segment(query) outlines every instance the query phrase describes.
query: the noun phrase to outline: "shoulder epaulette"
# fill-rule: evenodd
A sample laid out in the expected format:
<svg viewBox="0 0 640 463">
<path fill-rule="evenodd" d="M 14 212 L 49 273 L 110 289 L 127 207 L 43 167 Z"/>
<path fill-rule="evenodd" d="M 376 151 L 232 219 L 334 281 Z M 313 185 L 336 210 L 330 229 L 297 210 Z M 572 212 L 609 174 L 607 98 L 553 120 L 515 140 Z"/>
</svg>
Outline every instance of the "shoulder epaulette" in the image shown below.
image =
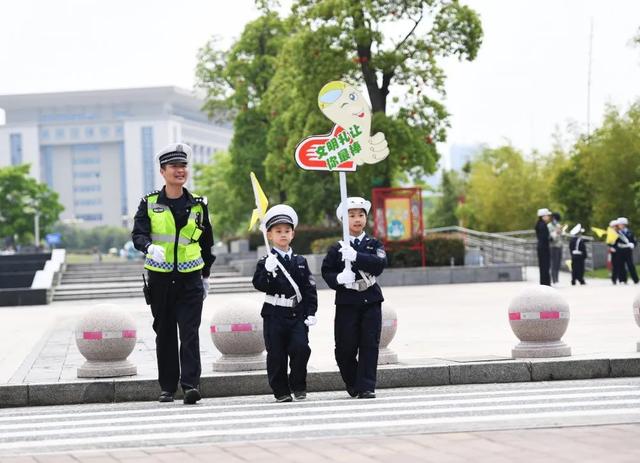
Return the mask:
<svg viewBox="0 0 640 463">
<path fill-rule="evenodd" d="M 142 197 L 142 201 L 145 201 L 151 196 L 159 194 L 161 190 L 155 190 L 153 191 L 148 193 Z"/>
</svg>

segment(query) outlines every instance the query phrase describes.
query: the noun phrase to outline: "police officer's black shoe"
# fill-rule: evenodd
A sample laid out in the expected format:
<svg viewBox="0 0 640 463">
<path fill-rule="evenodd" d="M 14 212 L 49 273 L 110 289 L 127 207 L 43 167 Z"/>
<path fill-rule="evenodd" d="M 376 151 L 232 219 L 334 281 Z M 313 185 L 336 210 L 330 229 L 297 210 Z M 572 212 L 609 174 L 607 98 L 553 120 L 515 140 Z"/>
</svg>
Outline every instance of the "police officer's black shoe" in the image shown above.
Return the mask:
<svg viewBox="0 0 640 463">
<path fill-rule="evenodd" d="M 276 402 L 282 403 L 285 402 L 292 402 L 293 399 L 292 398 L 290 394 L 285 394 L 287 395 L 283 395 L 276 397 Z"/>
<path fill-rule="evenodd" d="M 346 389 L 347 393 L 352 397 L 354 398 L 358 396 L 358 392 L 353 388 L 349 386 L 347 386 Z"/>
<path fill-rule="evenodd" d="M 194 404 L 201 399 L 201 395 L 197 389 L 191 388 L 193 389 L 188 389 L 184 391 L 184 396 L 183 403 L 186 404 L 190 404 L 188 405 Z"/>
<path fill-rule="evenodd" d="M 306 391 L 294 391 L 293 393 L 296 400 L 305 400 L 307 396 L 307 395 Z"/>
<path fill-rule="evenodd" d="M 361 399 L 371 399 L 376 398 L 376 394 L 374 392 L 370 391 L 363 391 L 358 394 L 358 398 Z"/>
<path fill-rule="evenodd" d="M 161 402 L 173 402 L 174 400 L 174 394 L 170 392 L 166 391 L 162 391 L 159 397 L 158 401 Z"/>
</svg>

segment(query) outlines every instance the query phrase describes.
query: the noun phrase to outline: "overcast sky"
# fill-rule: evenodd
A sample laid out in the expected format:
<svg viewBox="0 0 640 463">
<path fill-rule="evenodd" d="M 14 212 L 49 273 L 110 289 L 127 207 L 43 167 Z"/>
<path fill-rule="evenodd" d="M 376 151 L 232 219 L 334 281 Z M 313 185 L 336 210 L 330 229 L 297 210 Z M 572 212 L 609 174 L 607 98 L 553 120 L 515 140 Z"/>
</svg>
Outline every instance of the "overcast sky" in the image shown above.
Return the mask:
<svg viewBox="0 0 640 463">
<path fill-rule="evenodd" d="M 527 152 L 533 149 L 549 151 L 555 126 L 564 129 L 570 121 L 586 129 L 588 57 L 590 21 L 594 23 L 591 102 L 591 126 L 599 124 L 606 102 L 625 106 L 640 96 L 640 48 L 631 46 L 631 40 L 640 25 L 640 0 L 462 0 L 481 14 L 485 36 L 478 58 L 472 63 L 449 62 L 444 65 L 448 75 L 446 106 L 452 114 L 449 142 L 440 148 L 445 153 L 453 143 L 485 143 L 494 146 L 507 140 Z M 26 93 L 169 85 L 192 88 L 197 50 L 215 33 L 229 43 L 240 34 L 244 24 L 258 15 L 252 0 L 22 0 L 0 2 L 0 94 Z"/>
</svg>

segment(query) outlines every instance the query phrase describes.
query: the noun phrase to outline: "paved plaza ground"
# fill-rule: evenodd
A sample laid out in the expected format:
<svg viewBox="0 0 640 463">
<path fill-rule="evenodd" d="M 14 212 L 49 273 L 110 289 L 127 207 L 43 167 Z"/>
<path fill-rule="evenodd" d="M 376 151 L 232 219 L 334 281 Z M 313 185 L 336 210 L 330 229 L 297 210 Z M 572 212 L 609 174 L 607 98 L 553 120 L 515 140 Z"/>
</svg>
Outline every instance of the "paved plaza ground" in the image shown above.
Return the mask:
<svg viewBox="0 0 640 463">
<path fill-rule="evenodd" d="M 519 282 L 391 287 L 384 288 L 386 303 L 397 310 L 398 322 L 397 334 L 389 347 L 395 351 L 403 364 L 428 364 L 436 359 L 461 360 L 485 360 L 510 358 L 512 348 L 518 341 L 509 326 L 507 312 L 509 302 L 524 289 L 537 283 L 537 269 L 527 268 L 527 281 Z M 0 384 L 29 384 L 76 380 L 76 370 L 84 361 L 75 344 L 74 327 L 80 317 L 98 303 L 114 303 L 128 310 L 136 318 L 138 335 L 136 348 L 129 358 L 138 366 L 138 379 L 152 379 L 156 377 L 155 352 L 150 310 L 141 298 L 59 302 L 44 306 L 10 307 L 0 308 Z M 572 349 L 572 354 L 578 358 L 593 356 L 614 355 L 618 357 L 637 356 L 636 344 L 640 339 L 640 329 L 634 322 L 632 303 L 640 288 L 634 284 L 613 286 L 607 279 L 591 279 L 586 286 L 570 286 L 568 274 L 563 273 L 557 288 L 571 307 L 571 320 L 564 340 Z M 310 339 L 312 351 L 309 370 L 336 370 L 333 354 L 333 290 L 320 290 L 319 297 L 318 324 L 310 329 Z M 204 374 L 212 373 L 212 362 L 220 355 L 212 343 L 209 332 L 209 322 L 214 311 L 231 298 L 242 298 L 254 301 L 258 312 L 263 295 L 257 292 L 236 294 L 211 294 L 205 301 L 201 331 L 201 346 Z"/>
</svg>

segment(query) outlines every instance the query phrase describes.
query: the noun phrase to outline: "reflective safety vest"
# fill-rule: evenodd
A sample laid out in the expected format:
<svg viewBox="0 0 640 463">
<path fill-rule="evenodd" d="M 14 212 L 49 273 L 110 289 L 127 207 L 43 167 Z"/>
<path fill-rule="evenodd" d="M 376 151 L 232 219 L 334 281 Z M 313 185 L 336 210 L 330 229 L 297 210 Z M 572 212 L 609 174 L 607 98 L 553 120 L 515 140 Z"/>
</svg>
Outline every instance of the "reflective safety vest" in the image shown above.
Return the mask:
<svg viewBox="0 0 640 463">
<path fill-rule="evenodd" d="M 182 273 L 193 272 L 204 268 L 204 262 L 201 255 L 201 248 L 198 241 L 203 232 L 204 215 L 203 204 L 199 201 L 191 207 L 190 214 L 186 225 L 177 232 L 174 218 L 169 206 L 157 203 L 159 195 L 158 193 L 147 196 L 147 212 L 151 222 L 151 236 L 152 244 L 161 246 L 165 252 L 165 262 L 158 262 L 152 259 L 151 255 L 147 253 L 144 267 L 151 271 L 168 273 L 173 271 L 175 262 L 178 271 Z"/>
</svg>

